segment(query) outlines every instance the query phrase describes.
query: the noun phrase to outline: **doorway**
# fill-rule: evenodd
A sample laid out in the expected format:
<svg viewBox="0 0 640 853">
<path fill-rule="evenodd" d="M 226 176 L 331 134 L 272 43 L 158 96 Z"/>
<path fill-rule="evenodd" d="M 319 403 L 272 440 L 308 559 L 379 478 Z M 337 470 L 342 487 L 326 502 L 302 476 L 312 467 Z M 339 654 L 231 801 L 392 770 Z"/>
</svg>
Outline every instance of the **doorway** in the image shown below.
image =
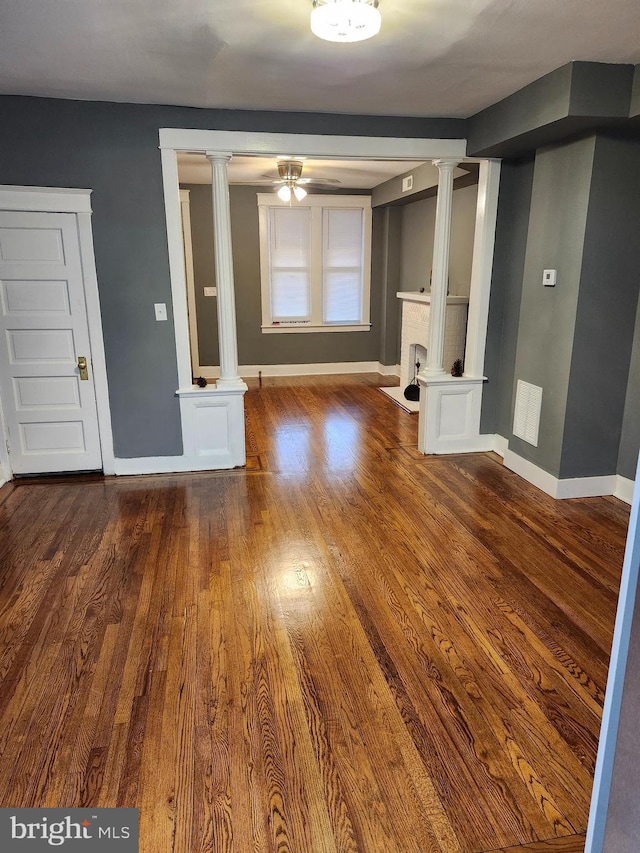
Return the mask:
<svg viewBox="0 0 640 853">
<path fill-rule="evenodd" d="M 90 221 L 90 190 L 7 187 L 0 189 L 0 400 L 2 407 L 3 456 L 1 460 L 5 480 L 14 475 L 102 470 L 112 473 L 113 452 L 104 355 Z"/>
<path fill-rule="evenodd" d="M 196 446 L 198 438 L 194 431 L 194 419 L 187 402 L 192 390 L 192 366 L 183 244 L 177 156 L 179 152 L 205 153 L 209 156 L 227 159 L 233 154 L 258 155 L 275 157 L 293 151 L 300 157 L 426 161 L 442 158 L 464 159 L 466 146 L 465 139 L 419 139 L 372 137 L 354 137 L 177 129 L 161 128 L 159 132 L 162 166 L 174 319 L 183 440 L 186 447 Z M 474 271 L 471 288 L 478 308 L 471 320 L 479 328 L 473 340 L 475 348 L 482 349 L 486 331 L 492 253 L 474 250 Z M 482 248 L 486 242 L 492 249 L 495 224 L 490 217 L 481 219 L 479 202 L 478 217 L 482 224 L 477 243 Z M 235 318 L 222 318 L 222 324 L 233 324 L 233 329 L 226 329 L 236 343 Z M 486 182 L 497 187 L 498 173 L 488 170 Z M 244 430 L 244 415 L 232 424 L 233 431 Z M 484 167 L 484 162 L 481 166 L 481 181 Z"/>
</svg>

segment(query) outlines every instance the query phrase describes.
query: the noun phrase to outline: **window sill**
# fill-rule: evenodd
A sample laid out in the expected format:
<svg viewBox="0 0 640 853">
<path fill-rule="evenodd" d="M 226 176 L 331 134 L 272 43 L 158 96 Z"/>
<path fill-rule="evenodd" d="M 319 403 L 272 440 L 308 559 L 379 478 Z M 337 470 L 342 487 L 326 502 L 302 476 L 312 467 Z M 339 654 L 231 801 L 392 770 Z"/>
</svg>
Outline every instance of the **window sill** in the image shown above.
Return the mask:
<svg viewBox="0 0 640 853">
<path fill-rule="evenodd" d="M 277 325 L 263 325 L 261 328 L 263 334 L 300 333 L 348 332 L 357 332 L 370 331 L 371 323 L 351 325 L 327 325 L 295 324 L 289 325 L 282 323 Z"/>
</svg>

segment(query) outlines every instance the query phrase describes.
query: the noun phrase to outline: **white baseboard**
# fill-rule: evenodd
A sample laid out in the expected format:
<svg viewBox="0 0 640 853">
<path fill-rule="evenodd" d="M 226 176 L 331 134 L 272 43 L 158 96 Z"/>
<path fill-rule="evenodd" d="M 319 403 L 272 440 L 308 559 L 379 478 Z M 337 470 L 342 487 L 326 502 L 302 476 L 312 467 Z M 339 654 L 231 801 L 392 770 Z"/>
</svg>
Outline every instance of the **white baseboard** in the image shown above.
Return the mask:
<svg viewBox="0 0 640 853">
<path fill-rule="evenodd" d="M 218 460 L 205 460 L 200 456 L 166 456 L 162 457 L 116 458 L 114 462 L 114 471 L 116 475 L 162 474 L 203 471 L 222 470 L 228 470 L 238 466 Z"/>
<path fill-rule="evenodd" d="M 530 483 L 556 499 L 563 499 L 612 495 L 630 504 L 632 499 L 634 482 L 615 474 L 591 477 L 559 479 L 507 448 L 504 454 L 504 465 Z"/>
<path fill-rule="evenodd" d="M 558 480 L 557 488 L 555 497 L 559 499 L 613 495 L 616 489 L 617 479 L 617 475 L 605 475 L 601 476 L 580 478 L 567 478 Z"/>
<path fill-rule="evenodd" d="M 433 451 L 435 455 L 457 454 L 464 453 L 476 453 L 493 451 L 495 447 L 495 440 L 493 435 L 477 435 L 479 436 L 466 437 L 459 439 L 454 438 L 450 439 L 441 439 L 438 444 L 437 448 Z"/>
<path fill-rule="evenodd" d="M 628 479 L 617 474 L 616 480 L 617 480 L 614 496 L 628 504 L 631 505 L 633 498 L 634 489 L 635 485 L 635 481 Z"/>
<path fill-rule="evenodd" d="M 239 375 L 245 378 L 255 378 L 261 374 L 266 377 L 285 376 L 321 375 L 345 374 L 376 373 L 384 375 L 400 375 L 400 365 L 383 365 L 378 362 L 370 362 L 311 363 L 270 365 L 240 365 L 238 369 Z M 208 379 L 218 379 L 220 369 L 216 366 L 199 366 L 200 375 Z"/>
<path fill-rule="evenodd" d="M 495 434 L 494 439 L 494 445 L 493 450 L 499 455 L 504 458 L 505 455 L 508 449 L 508 439 L 498 434 Z"/>
</svg>

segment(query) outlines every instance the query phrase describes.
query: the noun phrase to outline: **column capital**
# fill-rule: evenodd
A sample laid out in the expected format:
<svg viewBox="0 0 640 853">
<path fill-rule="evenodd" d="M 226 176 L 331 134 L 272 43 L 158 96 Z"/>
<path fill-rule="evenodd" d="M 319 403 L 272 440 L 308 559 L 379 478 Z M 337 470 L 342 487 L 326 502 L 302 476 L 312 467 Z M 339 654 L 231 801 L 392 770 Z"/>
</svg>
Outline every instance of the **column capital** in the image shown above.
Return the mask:
<svg viewBox="0 0 640 853">
<path fill-rule="evenodd" d="M 448 171 L 452 171 L 459 165 L 460 161 L 459 159 L 449 159 L 443 158 L 441 159 L 436 159 L 432 161 L 432 164 L 437 167 L 439 171 L 444 172 Z"/>
<path fill-rule="evenodd" d="M 229 162 L 233 155 L 231 152 L 213 151 L 206 151 L 205 154 L 207 158 L 210 162 Z"/>
</svg>

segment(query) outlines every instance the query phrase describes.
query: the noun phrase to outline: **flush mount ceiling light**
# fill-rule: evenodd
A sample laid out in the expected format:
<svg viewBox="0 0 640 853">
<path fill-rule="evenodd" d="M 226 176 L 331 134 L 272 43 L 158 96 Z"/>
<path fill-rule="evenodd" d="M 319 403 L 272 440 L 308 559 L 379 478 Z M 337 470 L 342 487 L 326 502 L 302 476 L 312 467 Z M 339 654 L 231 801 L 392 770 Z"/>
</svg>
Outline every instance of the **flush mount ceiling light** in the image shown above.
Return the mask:
<svg viewBox="0 0 640 853">
<path fill-rule="evenodd" d="M 378 0 L 313 0 L 313 8 L 310 21 L 311 30 L 317 36 L 325 40 L 337 42 L 354 42 L 366 40 L 379 32 L 381 25 L 381 17 L 378 7 Z"/>
<path fill-rule="evenodd" d="M 283 184 L 277 192 L 280 199 L 285 202 L 289 202 L 293 194 L 299 202 L 306 197 L 307 193 L 298 183 L 301 177 L 303 166 L 301 161 L 292 161 L 282 161 L 278 163 L 278 172 Z"/>
</svg>

